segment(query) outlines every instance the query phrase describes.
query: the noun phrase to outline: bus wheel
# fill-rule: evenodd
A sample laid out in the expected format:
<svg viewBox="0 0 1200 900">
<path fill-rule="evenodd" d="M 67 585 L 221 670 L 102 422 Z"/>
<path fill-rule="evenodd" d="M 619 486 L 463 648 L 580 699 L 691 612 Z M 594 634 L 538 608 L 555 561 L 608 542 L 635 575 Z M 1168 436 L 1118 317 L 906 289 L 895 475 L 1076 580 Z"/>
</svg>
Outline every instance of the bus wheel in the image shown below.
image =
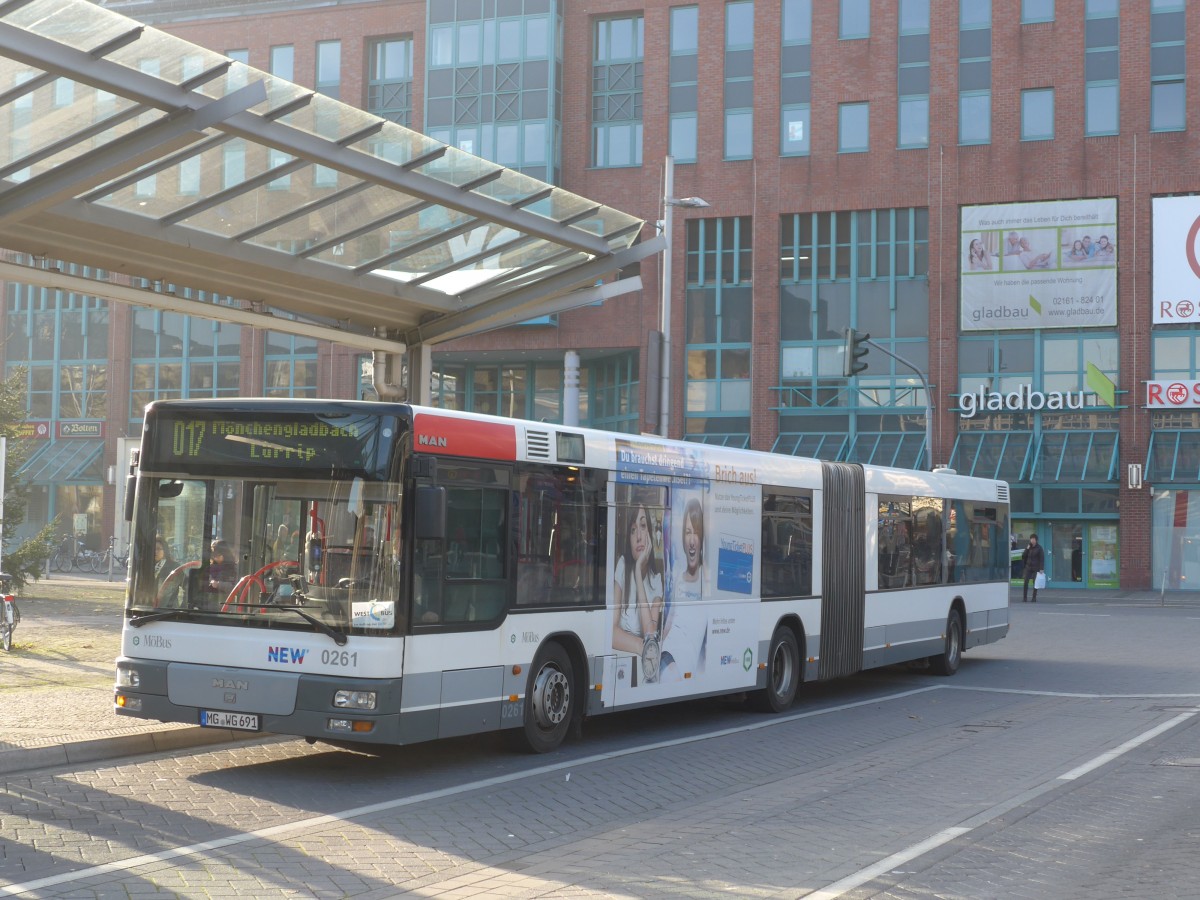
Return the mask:
<svg viewBox="0 0 1200 900">
<path fill-rule="evenodd" d="M 560 644 L 548 643 L 539 653 L 531 670 L 525 701 L 523 731 L 524 744 L 531 752 L 544 753 L 556 749 L 566 737 L 575 713 L 576 700 L 573 690 L 573 671 L 569 656 Z"/>
<path fill-rule="evenodd" d="M 754 693 L 751 698 L 753 706 L 762 712 L 781 713 L 794 703 L 799 683 L 800 666 L 798 645 L 794 633 L 787 627 L 779 626 L 773 635 L 767 661 L 767 687 Z"/>
<path fill-rule="evenodd" d="M 961 615 L 957 608 L 951 608 L 946 625 L 945 648 L 943 653 L 929 658 L 930 668 L 934 674 L 942 676 L 952 676 L 958 669 L 961 661 L 963 641 L 963 627 Z"/>
</svg>

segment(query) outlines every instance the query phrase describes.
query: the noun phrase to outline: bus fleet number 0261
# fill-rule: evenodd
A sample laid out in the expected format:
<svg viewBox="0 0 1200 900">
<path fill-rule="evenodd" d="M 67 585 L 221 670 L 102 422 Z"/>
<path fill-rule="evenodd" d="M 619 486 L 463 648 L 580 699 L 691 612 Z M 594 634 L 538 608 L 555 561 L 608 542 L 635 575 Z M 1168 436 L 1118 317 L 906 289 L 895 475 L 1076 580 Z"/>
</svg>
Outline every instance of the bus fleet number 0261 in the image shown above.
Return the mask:
<svg viewBox="0 0 1200 900">
<path fill-rule="evenodd" d="M 357 666 L 357 653 L 352 651 L 338 650 L 323 650 L 321 656 L 321 661 L 323 665 L 327 665 L 341 667 L 350 667 Z"/>
</svg>

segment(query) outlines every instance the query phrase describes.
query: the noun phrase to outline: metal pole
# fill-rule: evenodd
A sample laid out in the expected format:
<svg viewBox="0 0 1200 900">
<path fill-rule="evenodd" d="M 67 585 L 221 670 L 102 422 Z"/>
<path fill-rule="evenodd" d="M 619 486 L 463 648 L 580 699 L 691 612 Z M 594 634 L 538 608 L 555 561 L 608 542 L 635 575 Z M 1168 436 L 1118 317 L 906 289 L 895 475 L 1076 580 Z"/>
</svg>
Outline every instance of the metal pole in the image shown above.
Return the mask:
<svg viewBox="0 0 1200 900">
<path fill-rule="evenodd" d="M 926 451 L 928 455 L 927 466 L 931 471 L 934 467 L 933 456 L 932 419 L 932 395 L 926 375 L 916 366 L 906 359 L 894 353 L 882 345 L 867 337 L 864 342 L 912 370 L 920 379 L 926 395 L 926 411 L 925 415 L 926 437 Z"/>
<path fill-rule="evenodd" d="M 673 194 L 673 155 L 666 155 L 664 162 L 663 230 L 666 240 L 666 247 L 663 252 L 662 275 L 661 322 L 662 340 L 661 344 L 659 434 L 664 437 L 669 437 L 670 417 L 671 324 L 672 264 L 673 249 L 672 237 L 673 207 L 671 201 Z"/>
</svg>

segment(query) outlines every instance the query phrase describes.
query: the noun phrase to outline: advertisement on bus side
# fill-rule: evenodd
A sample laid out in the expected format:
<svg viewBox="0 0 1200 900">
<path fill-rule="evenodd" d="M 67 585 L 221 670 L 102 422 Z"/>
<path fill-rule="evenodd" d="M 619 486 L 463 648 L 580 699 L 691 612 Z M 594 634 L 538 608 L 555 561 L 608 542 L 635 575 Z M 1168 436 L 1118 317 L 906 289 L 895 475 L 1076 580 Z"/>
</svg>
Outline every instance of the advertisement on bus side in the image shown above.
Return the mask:
<svg viewBox="0 0 1200 900">
<path fill-rule="evenodd" d="M 609 493 L 609 559 L 613 561 L 607 587 L 615 668 L 608 680 L 616 685 L 612 700 L 619 704 L 753 686 L 755 680 L 761 535 L 761 486 L 735 472 L 721 472 L 719 481 L 688 448 L 668 448 L 624 440 L 617 442 L 617 472 Z"/>
</svg>

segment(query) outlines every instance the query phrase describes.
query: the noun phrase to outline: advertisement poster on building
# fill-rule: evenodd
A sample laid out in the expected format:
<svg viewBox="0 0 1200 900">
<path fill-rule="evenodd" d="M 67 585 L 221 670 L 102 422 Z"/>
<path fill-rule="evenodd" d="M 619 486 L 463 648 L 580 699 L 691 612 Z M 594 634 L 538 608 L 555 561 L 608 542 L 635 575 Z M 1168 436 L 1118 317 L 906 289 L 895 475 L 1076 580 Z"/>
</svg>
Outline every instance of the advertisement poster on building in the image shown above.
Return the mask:
<svg viewBox="0 0 1200 900">
<path fill-rule="evenodd" d="M 1013 329 L 1115 326 L 1117 321 L 1117 214 L 1115 198 L 963 207 L 960 238 L 961 330 L 966 331 Z"/>
<path fill-rule="evenodd" d="M 1118 588 L 1119 582 L 1118 527 L 1114 524 L 1089 525 L 1088 546 L 1089 558 L 1088 587 Z"/>
<path fill-rule="evenodd" d="M 756 677 L 756 603 L 760 574 L 761 487 L 720 465 L 711 474 L 688 449 L 665 448 L 633 441 L 617 441 L 617 477 L 610 487 L 609 558 L 613 560 L 607 586 L 614 656 L 605 681 L 614 685 L 612 702 L 620 704 L 708 691 L 733 690 L 754 685 Z"/>
<path fill-rule="evenodd" d="M 1152 282 L 1153 324 L 1200 321 L 1200 257 L 1197 253 L 1197 244 L 1200 237 L 1200 196 L 1180 196 L 1176 197 L 1157 197 L 1152 199 Z"/>
</svg>

